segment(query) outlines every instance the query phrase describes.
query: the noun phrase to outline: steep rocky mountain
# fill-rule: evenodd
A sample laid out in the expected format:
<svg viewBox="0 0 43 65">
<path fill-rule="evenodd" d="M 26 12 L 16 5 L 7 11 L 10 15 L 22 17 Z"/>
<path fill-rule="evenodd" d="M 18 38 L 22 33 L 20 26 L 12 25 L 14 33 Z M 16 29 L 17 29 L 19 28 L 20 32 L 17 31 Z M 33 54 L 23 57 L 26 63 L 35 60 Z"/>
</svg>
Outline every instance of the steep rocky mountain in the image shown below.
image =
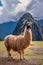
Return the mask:
<svg viewBox="0 0 43 65">
<path fill-rule="evenodd" d="M 18 22 L 16 27 L 13 32 L 13 35 L 17 35 L 23 33 L 25 26 L 24 22 L 26 21 L 24 20 L 28 20 L 29 23 L 30 21 L 33 22 L 32 27 L 31 25 L 32 33 L 33 40 L 43 40 L 43 36 L 41 30 L 41 28 L 36 19 L 35 21 L 34 19 L 30 13 L 25 13 L 20 19 Z"/>
<path fill-rule="evenodd" d="M 22 33 L 24 29 L 24 24 L 22 24 L 26 21 L 24 20 L 32 21 L 32 23 L 34 19 L 33 19 L 32 15 L 29 14 L 31 13 L 27 13 L 23 15 L 18 22 L 16 27 L 14 31 L 13 30 L 13 34 L 17 34 L 15 35 Z"/>
<path fill-rule="evenodd" d="M 41 20 L 38 20 L 39 25 L 40 25 L 42 35 L 43 37 L 43 19 L 39 19 Z"/>
</svg>

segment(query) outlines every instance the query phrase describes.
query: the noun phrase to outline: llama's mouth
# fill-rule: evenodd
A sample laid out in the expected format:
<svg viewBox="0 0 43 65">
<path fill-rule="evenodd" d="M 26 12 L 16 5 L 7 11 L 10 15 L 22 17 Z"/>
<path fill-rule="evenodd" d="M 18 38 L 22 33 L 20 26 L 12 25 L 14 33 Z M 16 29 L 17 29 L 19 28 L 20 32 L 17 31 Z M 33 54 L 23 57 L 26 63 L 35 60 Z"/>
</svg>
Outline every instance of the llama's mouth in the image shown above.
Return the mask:
<svg viewBox="0 0 43 65">
<path fill-rule="evenodd" d="M 31 29 L 31 26 L 27 26 L 27 29 Z"/>
</svg>

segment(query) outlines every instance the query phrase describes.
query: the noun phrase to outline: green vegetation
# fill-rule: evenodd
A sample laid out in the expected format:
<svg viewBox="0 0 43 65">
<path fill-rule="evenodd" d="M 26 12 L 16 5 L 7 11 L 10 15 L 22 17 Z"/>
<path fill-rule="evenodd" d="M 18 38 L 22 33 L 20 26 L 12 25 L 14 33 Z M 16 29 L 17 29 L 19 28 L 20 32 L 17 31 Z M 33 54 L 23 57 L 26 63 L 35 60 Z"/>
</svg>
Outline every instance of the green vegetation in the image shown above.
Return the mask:
<svg viewBox="0 0 43 65">
<path fill-rule="evenodd" d="M 25 54 L 23 55 L 31 57 L 35 56 L 39 59 L 43 59 L 43 53 L 42 55 L 43 49 L 43 41 L 33 41 L 31 45 L 30 43 L 30 46 L 25 50 Z"/>
<path fill-rule="evenodd" d="M 31 58 L 35 58 L 34 57 L 40 59 L 38 60 L 43 59 L 43 53 L 42 55 L 43 49 L 43 41 L 33 41 L 31 45 L 30 43 L 30 46 L 25 49 L 24 54 L 25 56 L 31 59 Z M 3 41 L 0 41 L 0 57 L 7 57 L 7 52 Z M 16 53 L 11 50 L 11 55 L 12 53 L 13 58 L 17 58 L 18 57 L 19 59 L 19 56 L 17 52 Z M 39 61 L 38 65 L 43 65 L 43 62 L 41 62 Z M 29 61 L 26 61 L 26 63 L 29 63 Z M 37 63 L 37 59 L 36 60 Z M 33 60 L 32 62 L 34 62 Z M 40 53 L 41 53 L 41 54 L 40 55 Z"/>
<path fill-rule="evenodd" d="M 0 53 L 2 53 L 6 51 L 6 49 L 4 45 L 4 42 L 2 41 L 0 41 Z"/>
<path fill-rule="evenodd" d="M 39 58 L 39 59 L 43 59 L 43 55 L 40 54 L 36 54 L 36 52 L 41 52 L 42 51 L 43 52 L 43 41 L 33 41 L 32 44 L 31 43 L 29 47 L 25 49 L 25 51 L 24 51 L 25 53 L 24 54 L 25 56 L 33 57 L 33 56 L 36 56 L 37 58 Z M 3 41 L 0 41 L 0 53 L 4 54 L 3 53 L 6 53 L 6 49 L 4 44 Z M 18 53 L 16 53 L 12 51 L 11 52 L 13 55 L 17 55 Z M 37 49 L 39 49 L 38 51 Z M 36 47 L 36 50 L 35 50 Z M 32 50 L 32 49 L 34 49 Z M 42 50 L 40 51 L 40 50 Z"/>
<path fill-rule="evenodd" d="M 43 41 L 34 41 L 31 43 L 35 45 L 34 46 L 39 48 L 43 48 Z"/>
</svg>

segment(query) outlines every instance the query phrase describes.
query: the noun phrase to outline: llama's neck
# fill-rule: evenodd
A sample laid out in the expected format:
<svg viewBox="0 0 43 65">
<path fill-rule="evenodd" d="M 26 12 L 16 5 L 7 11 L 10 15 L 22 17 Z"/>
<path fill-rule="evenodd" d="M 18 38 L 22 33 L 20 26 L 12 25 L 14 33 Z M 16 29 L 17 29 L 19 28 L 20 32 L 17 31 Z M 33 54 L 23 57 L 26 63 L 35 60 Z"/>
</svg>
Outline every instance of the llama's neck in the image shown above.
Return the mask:
<svg viewBox="0 0 43 65">
<path fill-rule="evenodd" d="M 31 29 L 27 30 L 26 28 L 24 32 L 24 33 L 25 45 L 27 45 L 27 47 L 30 43 L 32 39 L 32 36 Z"/>
</svg>

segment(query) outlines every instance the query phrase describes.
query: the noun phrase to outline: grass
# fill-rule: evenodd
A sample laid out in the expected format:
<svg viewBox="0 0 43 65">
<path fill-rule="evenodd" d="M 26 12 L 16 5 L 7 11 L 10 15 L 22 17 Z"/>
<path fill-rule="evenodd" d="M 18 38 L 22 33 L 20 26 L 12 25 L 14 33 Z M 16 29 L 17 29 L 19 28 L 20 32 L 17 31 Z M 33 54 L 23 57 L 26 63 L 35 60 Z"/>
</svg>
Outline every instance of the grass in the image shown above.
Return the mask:
<svg viewBox="0 0 43 65">
<path fill-rule="evenodd" d="M 25 51 L 25 55 L 31 56 L 35 55 L 34 51 L 33 51 L 29 49 L 31 47 L 32 48 L 43 48 L 43 41 L 33 41 L 32 44 L 32 46 L 30 45 L 29 48 L 27 48 Z"/>
<path fill-rule="evenodd" d="M 35 45 L 35 47 L 42 48 L 43 48 L 43 41 L 34 41 L 31 43 Z"/>
<path fill-rule="evenodd" d="M 37 62 L 37 57 L 40 60 L 40 59 L 43 59 L 43 55 L 34 53 L 38 51 L 38 52 L 43 52 L 43 41 L 32 41 L 32 44 L 30 44 L 30 46 L 25 49 L 24 54 L 27 57 L 30 58 L 31 60 L 34 59 L 35 56 L 36 61 L 35 62 Z M 6 52 L 6 49 L 4 44 L 3 41 L 0 41 L 0 59 L 1 57 L 7 57 L 7 52 Z M 11 50 L 11 54 L 12 54 L 13 58 L 18 58 L 18 53 L 17 52 L 16 53 Z M 43 63 L 39 61 L 38 63 L 38 65 L 43 65 Z M 34 50 L 35 48 L 37 49 L 38 48 L 38 49 L 42 49 L 41 51 L 40 50 L 35 50 L 35 51 Z M 29 63 L 29 60 L 24 62 L 27 63 L 25 65 Z M 31 63 L 34 62 L 34 60 L 33 61 L 31 61 Z M 33 50 L 30 49 L 32 48 Z M 8 65 L 10 65 L 9 63 Z M 33 58 L 31 59 L 31 58 Z M 5 59 L 5 60 L 7 60 Z M 17 56 L 16 56 L 17 55 Z M 3 58 L 2 58 L 3 59 Z M 11 63 L 11 62 L 10 62 Z M 17 62 L 18 63 L 18 62 Z M 23 62 L 22 63 L 23 63 Z M 24 64 L 23 65 L 24 65 Z"/>
<path fill-rule="evenodd" d="M 7 51 L 6 50 L 5 46 L 4 45 L 3 41 L 0 41 L 0 53 L 3 52 Z"/>
<path fill-rule="evenodd" d="M 43 59 L 43 55 L 36 55 L 34 51 L 33 51 L 28 48 L 34 48 L 32 47 L 37 48 L 43 48 L 43 41 L 33 41 L 32 44 L 33 45 L 31 45 L 27 48 L 25 49 L 24 54 L 26 56 L 27 56 L 31 57 L 36 56 L 40 59 Z M 6 52 L 6 49 L 4 45 L 3 41 L 0 41 L 0 53 L 2 53 L 2 54 Z M 17 53 L 11 51 L 11 52 L 14 56 L 15 53 L 16 56 Z"/>
</svg>

